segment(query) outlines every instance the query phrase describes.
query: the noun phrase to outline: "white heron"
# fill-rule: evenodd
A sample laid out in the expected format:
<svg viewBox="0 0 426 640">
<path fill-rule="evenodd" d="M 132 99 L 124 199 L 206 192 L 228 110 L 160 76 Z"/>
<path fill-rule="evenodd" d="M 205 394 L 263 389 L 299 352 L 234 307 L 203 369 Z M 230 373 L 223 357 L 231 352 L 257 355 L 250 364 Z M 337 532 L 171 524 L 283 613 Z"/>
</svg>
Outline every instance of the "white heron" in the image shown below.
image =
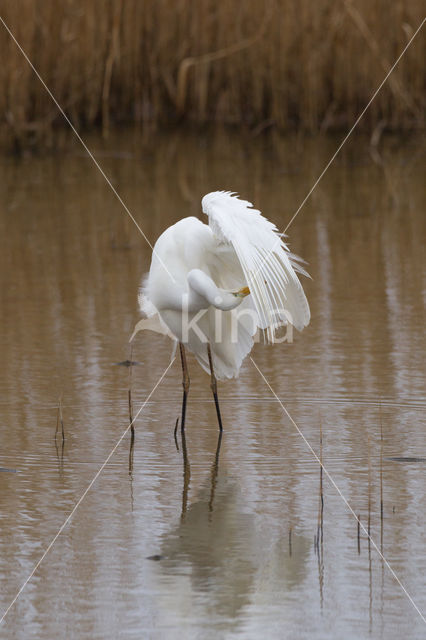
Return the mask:
<svg viewBox="0 0 426 640">
<path fill-rule="evenodd" d="M 166 229 L 155 243 L 149 273 L 144 279 L 138 299 L 144 317 L 136 326 L 132 338 L 140 329 L 149 329 L 169 336 L 179 345 L 183 372 L 183 393 L 181 430 L 184 431 L 187 398 L 190 384 L 185 348 L 192 352 L 201 366 L 210 375 L 220 432 L 222 428 L 216 381 L 237 377 L 244 359 L 251 351 L 256 335 L 260 329 L 267 342 L 275 343 L 277 327 L 290 325 L 301 331 L 310 321 L 309 306 L 297 273 L 307 274 L 300 264 L 301 259 L 290 253 L 275 225 L 260 214 L 250 202 L 242 200 L 233 192 L 217 191 L 205 195 L 202 200 L 202 210 L 208 217 L 208 225 L 193 217 L 187 217 Z"/>
</svg>

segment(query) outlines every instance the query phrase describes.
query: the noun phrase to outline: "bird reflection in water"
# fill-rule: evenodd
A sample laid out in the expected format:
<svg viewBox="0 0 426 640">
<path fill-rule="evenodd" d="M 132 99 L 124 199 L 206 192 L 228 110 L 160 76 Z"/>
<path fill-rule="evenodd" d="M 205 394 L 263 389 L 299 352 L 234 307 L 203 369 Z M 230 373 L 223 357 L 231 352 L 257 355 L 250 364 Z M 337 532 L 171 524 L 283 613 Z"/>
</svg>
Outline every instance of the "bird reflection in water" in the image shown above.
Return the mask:
<svg viewBox="0 0 426 640">
<path fill-rule="evenodd" d="M 219 474 L 219 462 L 222 439 L 220 431 L 209 478 L 202 487 L 197 499 L 190 504 L 188 498 L 191 476 L 191 470 L 185 432 L 181 432 L 181 444 L 183 464 L 183 480 L 181 513 L 178 525 L 170 532 L 163 536 L 160 555 L 162 572 L 177 577 L 183 574 L 189 577 L 193 593 L 202 596 L 207 594 L 209 605 L 217 615 L 236 618 L 242 607 L 249 603 L 249 596 L 256 569 L 252 559 L 251 547 L 255 538 L 253 515 L 244 512 L 241 508 L 242 503 L 237 483 L 225 474 Z"/>
<path fill-rule="evenodd" d="M 271 538 L 269 546 L 265 548 L 265 536 L 260 533 L 261 526 L 255 513 L 251 512 L 242 497 L 239 482 L 220 469 L 220 456 L 222 444 L 222 432 L 219 435 L 209 477 L 202 486 L 196 499 L 190 503 L 188 496 L 191 479 L 190 460 L 185 433 L 181 432 L 181 448 L 183 464 L 183 481 L 181 511 L 178 525 L 162 536 L 159 553 L 149 559 L 158 561 L 161 579 L 171 586 L 162 602 L 165 616 L 181 616 L 191 605 L 192 615 L 206 615 L 206 606 L 210 618 L 221 624 L 226 619 L 229 628 L 235 628 L 242 619 L 242 610 L 255 600 L 263 601 L 267 593 L 282 602 L 287 591 L 300 584 L 306 576 L 306 564 L 311 544 L 306 537 L 294 534 L 292 555 L 289 554 L 287 537 L 282 526 Z"/>
</svg>

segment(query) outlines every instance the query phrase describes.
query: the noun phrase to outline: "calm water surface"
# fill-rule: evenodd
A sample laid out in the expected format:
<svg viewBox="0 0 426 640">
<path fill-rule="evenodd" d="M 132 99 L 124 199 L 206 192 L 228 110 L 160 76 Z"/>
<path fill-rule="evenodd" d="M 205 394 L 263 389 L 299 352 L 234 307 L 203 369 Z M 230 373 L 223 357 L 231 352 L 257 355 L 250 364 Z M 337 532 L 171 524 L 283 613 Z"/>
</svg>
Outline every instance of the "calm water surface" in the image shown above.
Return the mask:
<svg viewBox="0 0 426 640">
<path fill-rule="evenodd" d="M 324 505 L 322 534 L 317 545 L 320 469 L 310 450 L 249 359 L 244 365 L 239 379 L 219 386 L 225 432 L 217 455 L 218 434 L 208 378 L 190 357 L 191 384 L 185 442 L 176 449 L 172 432 L 181 402 L 180 363 L 176 361 L 137 419 L 133 466 L 129 474 L 130 436 L 128 432 L 0 626 L 2 638 L 172 638 L 426 638 L 426 625 L 363 532 L 357 540 L 357 522 L 328 478 L 323 478 Z M 142 273 L 148 269 L 151 252 L 98 172 L 78 146 L 50 158 L 1 159 L 0 275 L 1 279 L 0 386 L 0 613 L 4 612 L 128 425 L 128 390 L 131 385 L 135 414 L 170 362 L 171 346 L 168 339 L 151 333 L 139 334 L 130 353 L 128 339 L 138 318 L 136 295 Z M 254 347 L 253 358 L 314 450 L 319 454 L 322 428 L 324 465 L 363 524 L 367 527 L 370 495 L 371 534 L 398 577 L 420 610 L 426 613 L 425 255 L 426 223 L 422 148 L 416 140 L 385 139 L 380 158 L 372 159 L 367 140 L 353 138 L 290 228 L 290 247 L 308 261 L 312 279 L 304 282 L 312 310 L 312 324 L 290 344 Z M 188 215 L 200 215 L 200 196 L 216 188 L 234 189 L 255 203 L 283 229 L 335 149 L 337 139 L 241 139 L 222 132 L 210 137 L 174 135 L 162 136 L 146 149 L 127 132 L 109 140 L 89 139 L 89 145 L 152 243 L 167 226 Z M 380 424 L 383 431 L 383 529 L 380 518 Z M 54 439 L 60 397 L 66 440 Z M 115 364 L 130 358 L 140 363 L 131 369 Z"/>
</svg>

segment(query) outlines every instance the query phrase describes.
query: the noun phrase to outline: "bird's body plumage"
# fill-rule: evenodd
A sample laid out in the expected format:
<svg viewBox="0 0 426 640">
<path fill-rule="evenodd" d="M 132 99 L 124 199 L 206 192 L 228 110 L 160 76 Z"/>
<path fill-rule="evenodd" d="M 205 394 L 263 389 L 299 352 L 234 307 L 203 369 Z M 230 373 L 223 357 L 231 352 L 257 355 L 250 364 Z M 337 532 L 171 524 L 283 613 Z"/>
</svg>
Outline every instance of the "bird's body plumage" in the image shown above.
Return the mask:
<svg viewBox="0 0 426 640">
<path fill-rule="evenodd" d="M 188 347 L 203 368 L 209 372 L 206 343 L 210 343 L 216 376 L 220 379 L 231 378 L 238 375 L 242 362 L 252 348 L 256 331 L 263 328 L 269 341 L 274 342 L 276 328 L 281 325 L 291 324 L 300 330 L 310 322 L 309 306 L 295 270 L 304 272 L 290 253 L 273 225 L 247 202 L 240 200 L 228 192 L 214 192 L 205 196 L 202 202 L 203 210 L 209 217 L 209 226 L 194 217 L 184 218 L 164 231 L 155 244 L 149 273 L 142 286 L 138 301 L 145 317 L 137 328 L 146 328 L 168 335 Z"/>
</svg>

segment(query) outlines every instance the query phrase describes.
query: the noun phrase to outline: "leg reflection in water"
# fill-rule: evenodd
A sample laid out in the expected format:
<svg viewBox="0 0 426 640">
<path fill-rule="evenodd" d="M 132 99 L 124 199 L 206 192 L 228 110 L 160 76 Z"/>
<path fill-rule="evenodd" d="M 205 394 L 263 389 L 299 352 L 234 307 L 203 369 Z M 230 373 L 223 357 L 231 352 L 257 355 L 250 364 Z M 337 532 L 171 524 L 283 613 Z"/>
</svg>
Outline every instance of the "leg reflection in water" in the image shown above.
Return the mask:
<svg viewBox="0 0 426 640">
<path fill-rule="evenodd" d="M 181 432 L 182 446 L 183 468 L 183 480 L 182 501 L 181 520 L 185 519 L 188 503 L 188 495 L 190 484 L 191 472 L 186 440 L 186 436 L 184 431 Z M 222 439 L 222 431 L 219 431 L 215 455 L 211 470 L 211 475 L 210 496 L 208 506 L 210 514 L 213 510 L 213 505 L 219 467 L 219 458 Z M 177 442 L 175 437 L 176 445 L 178 447 Z M 177 427 L 176 426 L 175 433 L 176 434 Z"/>
</svg>

